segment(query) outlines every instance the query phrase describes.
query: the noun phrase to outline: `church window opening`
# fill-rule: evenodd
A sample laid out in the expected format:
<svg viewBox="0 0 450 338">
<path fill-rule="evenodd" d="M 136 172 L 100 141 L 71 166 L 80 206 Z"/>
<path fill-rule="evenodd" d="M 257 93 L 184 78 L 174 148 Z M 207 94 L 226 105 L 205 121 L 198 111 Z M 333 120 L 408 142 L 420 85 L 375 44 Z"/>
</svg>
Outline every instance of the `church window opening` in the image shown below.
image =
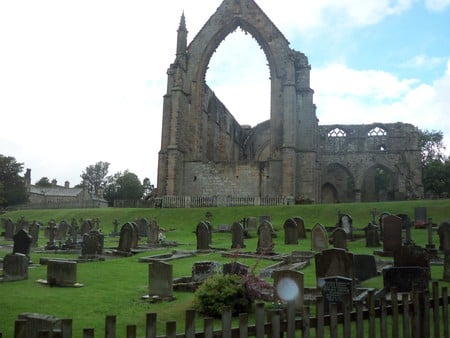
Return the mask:
<svg viewBox="0 0 450 338">
<path fill-rule="evenodd" d="M 328 137 L 331 138 L 340 138 L 345 137 L 347 136 L 345 131 L 339 128 L 335 128 L 328 132 Z"/>
<path fill-rule="evenodd" d="M 368 132 L 368 136 L 371 137 L 386 136 L 387 134 L 387 133 L 384 129 L 379 127 L 375 127 Z"/>
</svg>

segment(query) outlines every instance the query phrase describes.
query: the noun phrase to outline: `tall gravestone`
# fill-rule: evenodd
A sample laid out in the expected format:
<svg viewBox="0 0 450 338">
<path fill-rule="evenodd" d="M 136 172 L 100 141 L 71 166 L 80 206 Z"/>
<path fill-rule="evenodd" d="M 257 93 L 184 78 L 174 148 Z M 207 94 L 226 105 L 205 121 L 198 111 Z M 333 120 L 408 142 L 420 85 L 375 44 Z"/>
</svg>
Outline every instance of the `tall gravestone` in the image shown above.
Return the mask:
<svg viewBox="0 0 450 338">
<path fill-rule="evenodd" d="M 159 236 L 160 230 L 159 225 L 158 225 L 156 220 L 153 219 L 148 222 L 147 237 L 147 244 L 150 246 L 155 246 L 159 245 Z"/>
<path fill-rule="evenodd" d="M 120 233 L 119 245 L 117 250 L 120 252 L 130 253 L 132 249 L 136 248 L 137 242 L 136 244 L 136 240 L 137 234 L 136 233 L 137 229 L 129 222 L 122 226 Z"/>
<path fill-rule="evenodd" d="M 378 276 L 377 266 L 374 255 L 360 254 L 354 254 L 354 271 L 356 279 L 361 282 L 377 276 Z"/>
<path fill-rule="evenodd" d="M 292 270 L 277 270 L 273 273 L 275 296 L 275 298 L 282 300 L 286 302 L 294 302 L 297 311 L 302 311 L 304 304 L 304 274 L 300 272 Z"/>
<path fill-rule="evenodd" d="M 351 278 L 355 283 L 354 260 L 354 255 L 346 250 L 340 249 L 328 249 L 315 254 L 316 280 L 327 277 L 339 276 L 344 277 Z"/>
<path fill-rule="evenodd" d="M 379 237 L 378 226 L 374 225 L 373 223 L 369 223 L 364 230 L 365 231 L 366 247 L 377 247 L 381 246 L 381 245 Z"/>
<path fill-rule="evenodd" d="M 83 241 L 81 255 L 82 258 L 93 259 L 97 258 L 103 254 L 104 242 L 104 235 L 97 230 L 91 230 L 90 232 L 83 235 Z"/>
<path fill-rule="evenodd" d="M 386 211 L 384 212 L 382 212 L 379 217 L 380 234 L 380 237 L 382 240 L 383 236 L 383 230 L 384 232 L 383 226 L 383 222 L 384 218 L 391 215 L 391 213 Z"/>
<path fill-rule="evenodd" d="M 197 250 L 202 251 L 210 250 L 210 240 L 211 242 L 210 228 L 206 222 L 202 221 L 197 225 L 195 233 L 196 233 L 197 245 Z"/>
<path fill-rule="evenodd" d="M 162 298 L 169 298 L 169 299 L 173 297 L 173 266 L 164 262 L 155 261 L 150 263 L 148 267 L 149 296 L 156 296 Z"/>
<path fill-rule="evenodd" d="M 18 253 L 23 254 L 29 257 L 31 244 L 32 243 L 32 239 L 28 232 L 24 229 L 20 229 L 13 237 L 14 244 L 13 247 L 13 254 Z"/>
<path fill-rule="evenodd" d="M 297 224 L 292 218 L 285 220 L 284 224 L 285 244 L 288 245 L 294 245 L 298 244 L 298 229 Z"/>
<path fill-rule="evenodd" d="M 340 214 L 339 219 L 338 226 L 344 230 L 346 234 L 349 238 L 352 238 L 353 230 L 353 224 L 352 226 L 353 221 L 350 215 L 344 214 Z"/>
<path fill-rule="evenodd" d="M 398 250 L 394 251 L 394 267 L 411 267 L 413 266 L 426 268 L 431 278 L 430 271 L 430 256 L 427 251 L 427 250 L 421 247 L 413 245 L 408 246 L 403 246 Z"/>
<path fill-rule="evenodd" d="M 55 239 L 59 241 L 64 241 L 67 235 L 69 228 L 69 224 L 64 220 L 60 222 L 57 228 L 56 238 Z"/>
<path fill-rule="evenodd" d="M 299 239 L 306 239 L 306 233 L 305 224 L 303 218 L 296 216 L 292 218 L 296 223 L 297 224 L 298 236 Z"/>
<path fill-rule="evenodd" d="M 311 250 L 314 251 L 320 251 L 328 249 L 328 236 L 326 230 L 321 224 L 318 223 L 312 228 L 311 233 Z"/>
<path fill-rule="evenodd" d="M 272 236 L 273 230 L 273 228 L 270 222 L 266 220 L 264 220 L 260 225 L 258 228 L 257 232 L 258 236 L 257 249 L 257 253 L 260 254 L 269 255 L 274 253 L 274 245 Z"/>
<path fill-rule="evenodd" d="M 450 251 L 450 222 L 446 221 L 441 223 L 438 229 L 439 241 L 440 242 L 439 246 L 439 250 L 444 252 L 449 251 Z"/>
<path fill-rule="evenodd" d="M 232 224 L 231 229 L 232 239 L 232 243 L 231 248 L 234 249 L 238 249 L 245 248 L 244 239 L 244 229 L 241 223 L 237 222 L 236 222 Z"/>
<path fill-rule="evenodd" d="M 5 222 L 4 223 L 5 234 L 4 236 L 5 240 L 13 240 L 13 237 L 15 233 L 15 225 L 11 219 L 7 219 L 3 221 Z"/>
<path fill-rule="evenodd" d="M 136 223 L 138 227 L 139 236 L 142 237 L 147 237 L 148 235 L 148 229 L 149 223 L 147 219 L 145 218 L 136 219 L 134 223 Z"/>
<path fill-rule="evenodd" d="M 347 250 L 347 234 L 343 228 L 337 228 L 333 231 L 332 236 L 333 244 L 334 248 L 338 248 Z"/>
<path fill-rule="evenodd" d="M 383 253 L 393 255 L 394 251 L 399 250 L 402 245 L 402 219 L 394 215 L 390 215 L 383 218 Z"/>
<path fill-rule="evenodd" d="M 31 246 L 33 247 L 37 247 L 38 245 L 39 238 L 40 224 L 39 222 L 33 221 L 29 228 L 29 233 L 32 239 Z"/>
</svg>

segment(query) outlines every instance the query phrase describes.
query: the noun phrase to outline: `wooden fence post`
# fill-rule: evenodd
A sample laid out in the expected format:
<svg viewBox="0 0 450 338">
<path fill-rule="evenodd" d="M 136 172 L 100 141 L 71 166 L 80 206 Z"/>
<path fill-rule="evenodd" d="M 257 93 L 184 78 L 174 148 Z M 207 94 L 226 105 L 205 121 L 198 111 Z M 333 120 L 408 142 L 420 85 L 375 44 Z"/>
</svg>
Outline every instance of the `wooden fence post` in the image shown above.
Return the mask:
<svg viewBox="0 0 450 338">
<path fill-rule="evenodd" d="M 115 315 L 107 315 L 105 319 L 105 338 L 116 338 L 116 322 L 117 320 Z"/>
<path fill-rule="evenodd" d="M 439 291 L 438 287 L 439 287 L 438 281 L 433 281 L 432 285 L 433 299 L 433 326 L 434 338 L 440 338 L 440 334 L 439 315 Z"/>
<path fill-rule="evenodd" d="M 272 328 L 271 335 L 273 337 L 280 337 L 281 335 L 281 330 L 280 323 L 281 321 L 280 310 L 272 310 L 271 313 L 270 318 Z"/>
<path fill-rule="evenodd" d="M 322 296 L 320 296 L 316 298 L 316 321 L 317 319 L 316 326 L 316 337 L 319 338 L 324 338 L 324 300 Z"/>
<path fill-rule="evenodd" d="M 94 338 L 94 329 L 92 328 L 87 328 L 83 329 L 83 336 L 81 337 L 86 338 Z"/>
<path fill-rule="evenodd" d="M 442 300 L 443 298 L 442 310 L 443 326 L 444 338 L 449 338 L 449 320 L 448 315 L 449 317 L 448 308 L 448 291 L 447 287 L 443 287 L 442 290 Z"/>
<path fill-rule="evenodd" d="M 330 324 L 329 328 L 330 332 L 330 338 L 338 338 L 338 331 L 337 312 L 337 303 L 330 303 Z"/>
<path fill-rule="evenodd" d="M 295 306 L 295 301 L 288 301 L 287 304 L 287 338 L 295 338 L 295 311 L 296 313 Z"/>
<path fill-rule="evenodd" d="M 398 298 L 397 288 L 391 288 L 391 297 L 392 317 L 392 338 L 399 338 L 399 318 L 398 313 L 399 315 L 398 308 Z"/>
<path fill-rule="evenodd" d="M 383 338 L 387 338 L 387 322 L 386 303 L 386 298 L 384 297 L 383 296 L 380 300 L 381 305 L 380 308 L 380 337 Z"/>
<path fill-rule="evenodd" d="M 421 312 L 422 332 L 422 337 L 427 338 L 431 337 L 430 336 L 430 311 L 429 292 L 427 291 L 423 291 L 425 292 L 421 292 L 420 296 L 421 296 L 420 302 L 421 306 Z"/>
<path fill-rule="evenodd" d="M 167 338 L 176 338 L 176 322 L 174 321 L 169 321 L 167 322 L 166 323 L 166 334 Z"/>
<path fill-rule="evenodd" d="M 421 321 L 420 306 L 420 299 L 418 291 L 415 285 L 413 287 L 412 294 L 413 310 L 414 308 L 413 322 L 412 329 L 413 327 L 412 333 L 412 337 L 415 338 L 420 338 L 421 328 L 421 324 L 420 319 Z"/>
<path fill-rule="evenodd" d="M 258 338 L 264 338 L 264 330 L 265 318 L 264 303 L 257 303 L 256 305 L 255 316 L 255 320 L 256 332 L 255 337 Z"/>
<path fill-rule="evenodd" d="M 137 330 L 136 325 L 127 325 L 126 328 L 126 338 L 136 338 L 136 332 Z"/>
<path fill-rule="evenodd" d="M 352 304 L 352 300 L 351 295 L 347 294 L 343 296 L 343 307 L 344 325 L 343 323 L 344 338 L 350 338 L 351 336 L 351 317 L 350 319 L 352 308 L 351 310 Z"/>
<path fill-rule="evenodd" d="M 363 306 L 364 306 L 362 301 L 358 301 L 356 304 L 356 337 L 359 338 L 364 338 L 364 331 L 363 327 L 364 323 L 363 312 Z"/>
<path fill-rule="evenodd" d="M 247 338 L 248 336 L 248 314 L 246 313 L 242 313 L 244 314 L 239 314 L 239 328 L 240 338 Z"/>
<path fill-rule="evenodd" d="M 410 338 L 410 320 L 409 301 L 409 295 L 404 293 L 402 295 L 403 319 L 403 337 L 406 338 Z"/>
<path fill-rule="evenodd" d="M 14 338 L 26 338 L 26 331 L 27 321 L 24 319 L 19 319 L 15 321 L 14 334 Z"/>
<path fill-rule="evenodd" d="M 309 338 L 310 336 L 310 308 L 308 307 L 304 307 L 302 316 L 303 326 L 303 332 L 302 337 L 305 338 Z"/>
<path fill-rule="evenodd" d="M 204 337 L 207 338 L 213 338 L 214 320 L 215 319 L 207 317 L 205 318 L 204 319 Z"/>
<path fill-rule="evenodd" d="M 186 311 L 185 330 L 185 337 L 188 338 L 194 338 L 195 336 L 195 321 L 196 311 L 191 309 Z"/>
<path fill-rule="evenodd" d="M 62 337 L 65 338 L 72 338 L 72 332 L 73 330 L 72 326 L 73 320 L 71 319 L 62 319 L 61 321 L 61 325 Z"/>
<path fill-rule="evenodd" d="M 369 338 L 375 338 L 375 331 L 376 333 L 375 326 L 375 303 L 374 290 L 372 289 L 368 291 L 368 302 L 369 322 Z"/>
<path fill-rule="evenodd" d="M 146 316 L 146 338 L 156 338 L 157 332 L 157 314 L 155 313 L 147 313 Z"/>
<path fill-rule="evenodd" d="M 225 306 L 223 307 L 222 318 L 222 337 L 225 338 L 231 338 L 232 320 L 232 310 L 230 306 Z"/>
</svg>

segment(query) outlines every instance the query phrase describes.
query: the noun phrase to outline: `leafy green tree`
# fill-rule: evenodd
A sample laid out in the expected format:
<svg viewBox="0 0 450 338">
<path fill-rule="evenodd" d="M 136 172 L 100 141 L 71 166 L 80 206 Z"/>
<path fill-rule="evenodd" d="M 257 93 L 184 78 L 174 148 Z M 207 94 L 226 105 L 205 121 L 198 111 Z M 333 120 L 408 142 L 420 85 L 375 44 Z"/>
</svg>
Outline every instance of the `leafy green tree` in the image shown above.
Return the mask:
<svg viewBox="0 0 450 338">
<path fill-rule="evenodd" d="M 110 163 L 100 161 L 93 165 L 89 165 L 81 175 L 82 180 L 87 182 L 88 187 L 88 191 L 92 194 L 98 195 L 100 189 L 105 189 L 107 182 L 106 176 L 107 176 Z"/>
<path fill-rule="evenodd" d="M 144 191 L 144 187 L 141 183 L 137 175 L 127 170 L 123 172 L 117 172 L 112 176 L 107 176 L 107 184 L 105 190 L 105 198 L 111 206 L 114 202 L 114 200 L 137 200 L 142 198 Z"/>
<path fill-rule="evenodd" d="M 155 191 L 155 187 L 154 186 L 151 182 L 149 178 L 145 178 L 143 181 L 143 198 L 153 197 Z"/>
<path fill-rule="evenodd" d="M 0 154 L 0 206 L 11 206 L 21 204 L 27 202 L 28 198 L 27 190 L 25 184 L 24 178 L 19 175 L 23 170 L 23 163 L 18 163 L 14 157 L 6 156 Z"/>
<path fill-rule="evenodd" d="M 433 131 L 424 130 L 420 130 L 419 135 L 419 146 L 421 150 L 422 159 L 422 163 L 425 167 L 429 162 L 436 160 L 445 160 L 445 156 L 443 152 L 445 149 L 443 142 L 443 135 L 442 131 L 438 131 L 432 130 Z"/>
<path fill-rule="evenodd" d="M 35 184 L 35 186 L 44 187 L 51 187 L 52 185 L 49 179 L 47 178 L 49 177 L 43 177 L 40 179 Z"/>
</svg>

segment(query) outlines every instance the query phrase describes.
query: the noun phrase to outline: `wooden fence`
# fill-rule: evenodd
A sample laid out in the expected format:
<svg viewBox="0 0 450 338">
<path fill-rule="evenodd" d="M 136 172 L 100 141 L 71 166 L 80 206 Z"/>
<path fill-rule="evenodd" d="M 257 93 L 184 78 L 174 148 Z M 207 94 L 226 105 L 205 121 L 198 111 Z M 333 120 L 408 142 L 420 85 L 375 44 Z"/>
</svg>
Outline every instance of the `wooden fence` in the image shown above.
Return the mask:
<svg viewBox="0 0 450 338">
<path fill-rule="evenodd" d="M 206 338 L 221 337 L 225 338 L 264 337 L 284 337 L 291 338 L 298 337 L 335 338 L 339 337 L 374 338 L 378 337 L 385 338 L 389 337 L 396 338 L 449 338 L 449 320 L 448 305 L 449 299 L 447 287 L 442 287 L 440 296 L 438 282 L 433 282 L 432 292 L 427 291 L 397 294 L 395 290 L 385 297 L 377 297 L 373 289 L 369 291 L 367 299 L 351 302 L 349 298 L 343 298 L 343 312 L 338 314 L 336 304 L 331 304 L 329 314 L 324 314 L 324 299 L 320 296 L 316 302 L 314 315 L 311 315 L 310 308 L 306 306 L 302 312 L 297 314 L 293 304 L 288 304 L 286 309 L 266 309 L 264 303 L 256 303 L 255 314 L 255 324 L 249 325 L 249 314 L 239 314 L 237 327 L 232 327 L 231 308 L 225 307 L 222 316 L 221 329 L 214 328 L 214 318 L 204 318 L 201 330 L 195 328 L 196 312 L 192 310 L 187 310 L 183 333 L 177 333 L 177 323 L 173 321 L 167 322 L 165 326 L 165 334 L 157 335 L 157 313 L 148 313 L 146 317 L 145 338 Z M 113 338 L 118 337 L 137 338 L 137 325 L 128 325 L 125 332 L 116 335 L 116 316 L 107 316 L 105 322 L 105 338 Z M 37 338 L 54 337 L 72 338 L 72 319 L 64 319 L 61 324 L 61 329 L 52 332 L 40 331 Z M 16 320 L 14 338 L 26 338 L 27 326 L 27 320 Z M 94 338 L 94 329 L 87 328 L 82 331 L 82 338 Z"/>
<path fill-rule="evenodd" d="M 210 197 L 202 196 L 163 196 L 163 197 L 146 200 L 114 200 L 114 207 L 121 208 L 150 208 L 154 207 L 163 208 L 194 208 L 217 207 L 244 206 L 271 206 L 284 205 L 288 204 L 288 199 L 281 197 L 250 197 L 228 196 L 214 196 Z"/>
</svg>

